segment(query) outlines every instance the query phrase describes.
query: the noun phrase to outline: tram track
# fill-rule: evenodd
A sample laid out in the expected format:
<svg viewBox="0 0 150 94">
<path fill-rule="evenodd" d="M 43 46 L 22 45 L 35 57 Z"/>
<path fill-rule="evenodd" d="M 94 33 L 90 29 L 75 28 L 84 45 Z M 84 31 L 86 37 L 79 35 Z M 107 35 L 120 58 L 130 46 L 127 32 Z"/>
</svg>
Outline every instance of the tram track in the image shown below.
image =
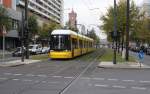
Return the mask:
<svg viewBox="0 0 150 94">
<path fill-rule="evenodd" d="M 102 54 L 99 55 L 99 52 L 98 54 L 93 60 L 92 58 L 93 61 L 86 66 L 83 70 L 84 71 L 82 71 L 74 77 L 76 78 L 71 81 L 70 82 L 67 86 L 66 84 L 66 87 L 65 87 L 61 90 L 60 91 L 58 94 L 63 94 L 74 84 L 82 77 L 85 72 L 87 72 L 87 71 L 97 60 L 97 59 L 105 53 L 105 50 L 103 50 Z"/>
<path fill-rule="evenodd" d="M 68 63 L 64 65 L 62 65 L 62 68 L 57 71 L 56 71 L 51 74 L 55 75 L 59 75 L 57 74 L 64 72 L 62 71 L 66 70 L 71 67 L 78 66 L 82 65 L 82 63 L 84 67 L 83 68 L 80 72 L 76 72 L 76 70 L 75 70 L 71 73 L 75 75 L 71 76 L 76 79 L 71 80 L 67 82 L 68 84 L 64 86 L 65 88 L 70 85 L 73 81 L 73 80 L 77 79 L 79 75 L 80 75 L 83 70 L 84 69 L 90 64 L 92 63 L 89 63 L 97 58 L 95 57 L 99 57 L 98 53 L 96 51 L 92 53 L 90 53 L 90 54 L 79 57 L 76 59 L 69 61 L 68 62 Z M 26 91 L 33 87 L 34 86 L 39 84 L 43 82 L 41 81 L 44 81 L 48 79 L 48 77 L 45 78 L 41 80 L 37 83 L 33 83 L 33 84 L 27 87 L 26 87 L 18 92 L 17 94 L 21 94 Z M 60 63 L 63 61 L 58 61 L 56 62 Z M 64 90 L 64 88 L 61 90 L 59 91 L 62 91 Z M 67 65 L 65 68 L 64 66 L 66 65 Z M 58 94 L 62 94 L 64 93 L 60 93 Z M 84 63 L 89 62 L 86 64 Z M 45 69 L 48 70 L 48 68 Z M 69 64 L 68 66 L 67 64 L 68 64 Z M 102 52 L 102 49 L 101 50 Z M 87 58 L 84 58 L 85 57 Z M 84 61 L 86 62 L 83 62 Z"/>
</svg>

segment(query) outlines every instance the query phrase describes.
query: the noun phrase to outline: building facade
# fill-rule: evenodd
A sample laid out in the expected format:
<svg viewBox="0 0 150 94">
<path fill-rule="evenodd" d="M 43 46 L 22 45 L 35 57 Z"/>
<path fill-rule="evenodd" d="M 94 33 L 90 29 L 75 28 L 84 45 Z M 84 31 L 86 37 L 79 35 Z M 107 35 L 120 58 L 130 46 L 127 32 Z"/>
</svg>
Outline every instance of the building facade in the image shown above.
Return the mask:
<svg viewBox="0 0 150 94">
<path fill-rule="evenodd" d="M 29 14 L 33 15 L 31 14 L 35 14 L 37 17 L 37 18 L 39 25 L 42 25 L 43 23 L 47 23 L 51 21 L 58 22 L 56 23 L 62 24 L 63 20 L 63 2 L 64 4 L 63 0 L 29 0 L 29 4 L 28 6 L 30 11 Z M 22 11 L 22 9 L 24 9 L 25 4 L 24 0 L 17 0 L 17 9 L 18 11 Z"/>
<path fill-rule="evenodd" d="M 69 24 L 70 28 L 76 29 L 77 28 L 76 24 L 77 26 L 77 13 L 75 13 L 73 9 L 72 10 L 69 14 Z"/>
<path fill-rule="evenodd" d="M 150 19 L 150 0 L 143 0 L 143 5 L 142 8 L 144 12 L 145 10 L 146 17 L 149 17 Z"/>
<path fill-rule="evenodd" d="M 5 45 L 6 49 L 12 49 L 17 47 L 20 46 L 20 42 L 18 32 L 19 26 L 19 22 L 20 22 L 22 18 L 21 17 L 21 13 L 15 10 L 16 9 L 15 5 L 16 7 L 16 3 L 15 1 L 17 0 L 2 0 L 0 1 L 1 5 L 0 6 L 2 6 L 6 9 L 7 13 L 7 14 L 9 17 L 11 25 L 10 29 L 5 36 Z M 1 30 L 0 35 L 0 49 L 2 49 L 3 45 L 3 35 Z"/>
</svg>

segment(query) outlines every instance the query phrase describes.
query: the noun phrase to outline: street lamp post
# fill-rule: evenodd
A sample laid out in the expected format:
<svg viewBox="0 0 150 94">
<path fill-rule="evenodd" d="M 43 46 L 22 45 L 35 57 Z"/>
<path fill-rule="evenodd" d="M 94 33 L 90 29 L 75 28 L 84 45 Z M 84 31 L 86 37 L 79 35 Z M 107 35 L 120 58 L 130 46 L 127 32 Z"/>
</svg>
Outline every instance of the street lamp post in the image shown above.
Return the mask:
<svg viewBox="0 0 150 94">
<path fill-rule="evenodd" d="M 130 11 L 129 12 L 130 4 L 129 0 L 127 0 L 127 8 L 126 12 L 127 10 L 126 17 L 126 61 L 129 61 L 129 22 L 130 24 L 129 19 L 130 21 L 129 17 Z"/>
<path fill-rule="evenodd" d="M 25 26 L 24 30 L 25 28 L 26 41 L 26 46 L 25 44 L 26 48 L 26 59 L 29 59 L 29 36 L 28 23 L 28 0 L 25 0 Z"/>
<path fill-rule="evenodd" d="M 117 11 L 116 6 L 116 0 L 114 0 L 114 25 L 113 38 L 116 45 L 115 44 L 114 51 L 113 64 L 116 64 L 116 55 L 117 41 L 117 17 L 116 19 L 117 15 L 117 13 L 116 9 Z"/>
</svg>

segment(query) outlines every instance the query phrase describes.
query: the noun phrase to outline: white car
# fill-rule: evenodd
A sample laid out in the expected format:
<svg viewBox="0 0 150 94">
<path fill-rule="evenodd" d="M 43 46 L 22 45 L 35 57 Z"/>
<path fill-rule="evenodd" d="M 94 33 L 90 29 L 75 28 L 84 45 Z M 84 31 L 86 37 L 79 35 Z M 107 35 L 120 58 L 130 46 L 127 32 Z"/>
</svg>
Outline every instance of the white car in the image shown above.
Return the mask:
<svg viewBox="0 0 150 94">
<path fill-rule="evenodd" d="M 49 52 L 50 48 L 48 47 L 43 47 L 42 52 L 44 54 Z"/>
<path fill-rule="evenodd" d="M 29 48 L 30 54 L 40 54 L 42 51 L 42 46 L 39 44 L 35 44 L 33 45 L 29 45 Z"/>
</svg>

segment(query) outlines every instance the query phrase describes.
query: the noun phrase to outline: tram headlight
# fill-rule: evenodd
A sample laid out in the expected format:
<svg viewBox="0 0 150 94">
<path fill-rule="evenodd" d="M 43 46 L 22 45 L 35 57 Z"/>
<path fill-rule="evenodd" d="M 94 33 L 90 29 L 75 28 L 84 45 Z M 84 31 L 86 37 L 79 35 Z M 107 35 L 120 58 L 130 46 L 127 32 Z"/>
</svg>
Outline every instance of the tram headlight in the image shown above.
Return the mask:
<svg viewBox="0 0 150 94">
<path fill-rule="evenodd" d="M 68 50 L 65 50 L 65 52 L 68 52 Z"/>
</svg>

